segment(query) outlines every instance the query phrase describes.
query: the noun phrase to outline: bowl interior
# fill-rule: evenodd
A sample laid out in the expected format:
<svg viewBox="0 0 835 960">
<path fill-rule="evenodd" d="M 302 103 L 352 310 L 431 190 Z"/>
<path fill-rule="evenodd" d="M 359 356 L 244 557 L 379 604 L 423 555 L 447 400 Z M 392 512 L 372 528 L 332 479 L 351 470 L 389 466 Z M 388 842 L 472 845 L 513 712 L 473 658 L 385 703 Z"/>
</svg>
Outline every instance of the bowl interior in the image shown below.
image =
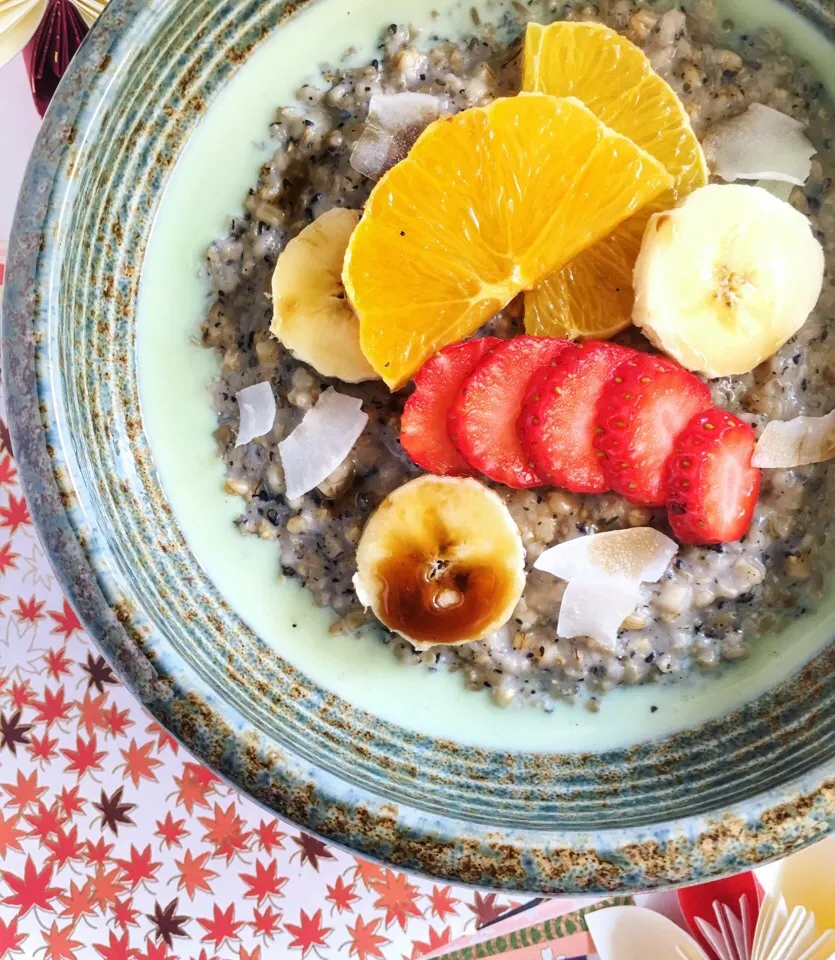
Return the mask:
<svg viewBox="0 0 835 960">
<path fill-rule="evenodd" d="M 267 152 L 266 131 L 273 113 L 322 62 L 371 59 L 378 33 L 394 17 L 384 0 L 287 2 L 114 0 L 50 112 L 27 182 L 11 255 L 20 268 L 6 308 L 6 376 L 26 395 L 38 389 L 40 409 L 16 399 L 11 415 L 33 509 L 51 553 L 91 630 L 150 709 L 195 752 L 270 808 L 335 841 L 406 867 L 467 882 L 547 892 L 644 888 L 722 873 L 784 852 L 835 826 L 835 593 L 818 612 L 759 644 L 749 662 L 714 677 L 616 692 L 596 715 L 567 705 L 548 715 L 532 710 L 501 711 L 485 697 L 466 692 L 456 676 L 403 669 L 375 638 L 329 636 L 330 616 L 291 583 L 276 583 L 276 547 L 238 536 L 232 524 L 240 503 L 223 494 L 206 383 L 216 368 L 213 356 L 191 343 L 207 301 L 199 267 L 205 249 L 240 203 Z M 806 20 L 781 5 L 733 2 L 738 22 L 774 19 L 822 69 L 835 61 L 824 33 L 829 7 L 806 6 Z M 446 8 L 423 0 L 402 0 L 395 18 L 420 23 L 437 7 L 436 32 L 455 31 L 469 16 L 469 3 Z M 35 336 L 8 346 L 24 330 Z"/>
</svg>

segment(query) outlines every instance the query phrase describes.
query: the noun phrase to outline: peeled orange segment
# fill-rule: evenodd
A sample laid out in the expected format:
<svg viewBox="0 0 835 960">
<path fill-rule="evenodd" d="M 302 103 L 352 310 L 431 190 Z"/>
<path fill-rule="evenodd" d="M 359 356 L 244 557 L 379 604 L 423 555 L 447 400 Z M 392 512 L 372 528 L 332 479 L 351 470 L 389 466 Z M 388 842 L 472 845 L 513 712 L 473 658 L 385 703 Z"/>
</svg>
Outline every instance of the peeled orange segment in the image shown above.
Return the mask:
<svg viewBox="0 0 835 960">
<path fill-rule="evenodd" d="M 647 221 L 653 212 L 673 206 L 677 199 L 708 182 L 708 170 L 703 152 L 682 103 L 666 82 L 653 71 L 649 60 L 638 47 L 600 23 L 559 22 L 546 26 L 529 23 L 525 37 L 523 89 L 561 97 L 575 97 L 581 100 L 601 121 L 648 152 L 663 165 L 673 179 L 673 187 L 618 227 L 612 235 L 586 250 L 525 296 L 525 327 L 530 334 L 572 338 L 606 338 L 629 325 L 633 303 L 632 272 Z"/>
<path fill-rule="evenodd" d="M 373 190 L 346 252 L 343 283 L 360 321 L 360 345 L 368 361 L 393 390 L 403 385 L 427 358 L 447 344 L 466 338 L 520 292 L 530 288 L 600 239 L 671 185 L 671 177 L 653 157 L 604 125 L 579 101 L 534 94 L 522 94 L 436 121 L 424 131 L 405 160 L 390 170 Z"/>
</svg>

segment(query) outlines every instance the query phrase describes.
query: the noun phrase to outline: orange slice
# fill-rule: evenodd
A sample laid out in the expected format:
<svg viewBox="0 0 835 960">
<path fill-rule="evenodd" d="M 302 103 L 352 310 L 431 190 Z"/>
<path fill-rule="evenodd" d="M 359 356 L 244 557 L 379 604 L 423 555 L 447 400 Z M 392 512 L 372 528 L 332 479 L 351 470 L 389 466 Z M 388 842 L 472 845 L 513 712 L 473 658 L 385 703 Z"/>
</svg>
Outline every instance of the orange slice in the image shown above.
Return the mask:
<svg viewBox="0 0 835 960">
<path fill-rule="evenodd" d="M 596 242 L 672 184 L 662 164 L 626 138 L 609 129 L 578 101 L 535 94 L 523 94 L 435 121 L 420 136 L 405 160 L 393 167 L 375 186 L 347 249 L 343 270 L 344 285 L 360 321 L 360 347 L 371 365 L 393 390 L 403 385 L 435 351 L 472 333 L 521 291 L 529 289 Z"/>
<path fill-rule="evenodd" d="M 523 89 L 561 97 L 575 96 L 582 101 L 602 122 L 629 139 L 661 162 L 673 178 L 673 188 L 645 207 L 610 236 L 581 254 L 525 296 L 525 326 L 528 333 L 573 338 L 608 338 L 630 324 L 633 302 L 632 273 L 648 218 L 655 212 L 673 206 L 678 198 L 707 183 L 708 172 L 704 154 L 681 101 L 665 81 L 653 71 L 649 60 L 638 47 L 600 23 L 559 22 L 546 26 L 528 24 L 525 40 L 523 76 Z"/>
</svg>

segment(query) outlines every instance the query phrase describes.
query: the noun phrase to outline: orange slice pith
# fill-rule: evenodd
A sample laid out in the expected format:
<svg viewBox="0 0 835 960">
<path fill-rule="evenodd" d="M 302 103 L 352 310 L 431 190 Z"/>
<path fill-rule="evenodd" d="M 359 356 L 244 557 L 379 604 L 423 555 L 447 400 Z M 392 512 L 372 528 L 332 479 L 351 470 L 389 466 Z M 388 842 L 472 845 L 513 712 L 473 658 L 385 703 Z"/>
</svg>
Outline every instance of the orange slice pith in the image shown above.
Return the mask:
<svg viewBox="0 0 835 960">
<path fill-rule="evenodd" d="M 577 96 L 600 120 L 647 151 L 663 164 L 674 180 L 672 189 L 653 201 L 604 240 L 585 251 L 525 296 L 525 326 L 528 333 L 573 338 L 610 337 L 630 324 L 633 300 L 632 273 L 647 221 L 653 212 L 673 206 L 677 199 L 709 181 L 705 157 L 681 101 L 665 81 L 653 71 L 649 60 L 638 47 L 600 23 L 558 22 L 547 26 L 528 24 L 524 50 L 523 89 L 560 97 Z"/>
<path fill-rule="evenodd" d="M 471 334 L 521 291 L 534 286 L 671 186 L 671 178 L 658 161 L 624 137 L 611 131 L 578 101 L 531 93 L 497 100 L 485 108 L 475 108 L 434 122 L 423 132 L 405 160 L 391 169 L 375 186 L 348 247 L 343 270 L 344 285 L 360 321 L 361 347 L 367 359 L 392 390 L 402 386 L 432 353 Z"/>
</svg>

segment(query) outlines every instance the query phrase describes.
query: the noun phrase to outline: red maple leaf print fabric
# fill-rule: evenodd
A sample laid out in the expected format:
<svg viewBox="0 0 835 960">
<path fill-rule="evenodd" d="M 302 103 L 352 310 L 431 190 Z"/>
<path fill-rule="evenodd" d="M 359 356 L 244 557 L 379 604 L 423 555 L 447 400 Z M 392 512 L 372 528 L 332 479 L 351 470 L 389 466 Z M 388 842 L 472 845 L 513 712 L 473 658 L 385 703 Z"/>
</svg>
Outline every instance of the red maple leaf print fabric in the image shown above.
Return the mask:
<svg viewBox="0 0 835 960">
<path fill-rule="evenodd" d="M 39 544 L 9 447 L 0 442 L 0 960 L 284 960 L 412 960 L 472 930 L 508 907 L 508 899 L 418 879 L 336 850 L 314 837 L 272 817 L 236 793 L 190 756 L 136 703 L 85 634 L 73 608 L 64 597 Z M 0 418 L 0 440 L 8 433 Z"/>
</svg>

